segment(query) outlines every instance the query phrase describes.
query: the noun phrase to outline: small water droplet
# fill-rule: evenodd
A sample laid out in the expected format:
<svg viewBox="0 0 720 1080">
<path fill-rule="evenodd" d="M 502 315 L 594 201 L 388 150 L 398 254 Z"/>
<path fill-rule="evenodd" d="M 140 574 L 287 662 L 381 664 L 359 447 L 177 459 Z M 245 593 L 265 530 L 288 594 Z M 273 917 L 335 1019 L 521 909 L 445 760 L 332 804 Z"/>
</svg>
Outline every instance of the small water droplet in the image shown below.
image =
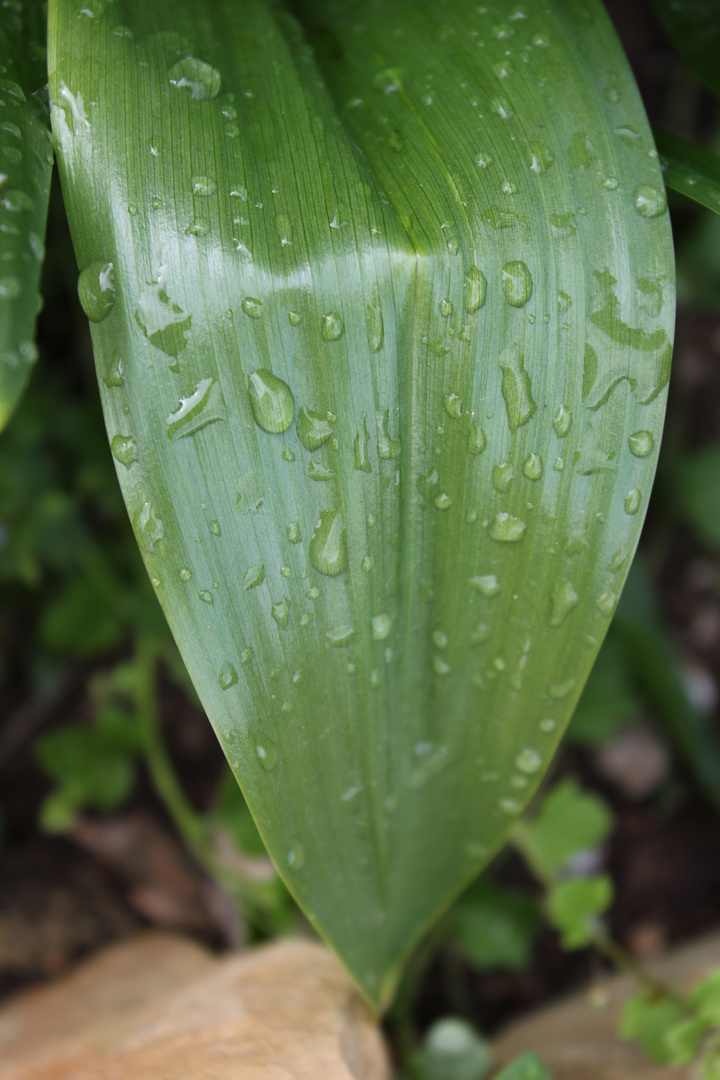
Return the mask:
<svg viewBox="0 0 720 1080">
<path fill-rule="evenodd" d="M 505 493 L 509 488 L 513 479 L 514 473 L 512 465 L 508 463 L 504 463 L 493 466 L 492 473 L 492 479 L 493 487 L 500 493 Z"/>
<path fill-rule="evenodd" d="M 371 618 L 371 635 L 373 639 L 377 641 L 384 640 L 389 635 L 392 625 L 392 618 L 388 613 L 383 613 Z"/>
<path fill-rule="evenodd" d="M 538 725 L 539 729 L 545 734 L 550 734 L 554 732 L 557 726 L 554 718 L 542 718 Z"/>
<path fill-rule="evenodd" d="M 456 419 L 462 418 L 462 408 L 463 404 L 462 399 L 457 393 L 449 393 L 444 396 L 444 402 L 445 410 L 449 417 Z"/>
<path fill-rule="evenodd" d="M 468 437 L 468 455 L 475 456 L 481 453 L 485 450 L 487 443 L 487 439 L 484 432 L 476 422 L 471 425 Z"/>
<path fill-rule="evenodd" d="M 389 409 L 383 413 L 379 413 L 377 417 L 378 431 L 378 453 L 380 458 L 385 460 L 399 457 L 401 452 L 401 444 L 399 440 L 395 440 L 390 437 L 389 430 Z"/>
<path fill-rule="evenodd" d="M 197 197 L 206 198 L 213 196 L 217 189 L 216 182 L 212 178 L 205 176 L 197 176 L 192 178 L 192 194 Z"/>
<path fill-rule="evenodd" d="M 138 461 L 137 450 L 137 445 L 134 437 L 117 434 L 111 441 L 111 450 L 115 458 L 126 468 L 130 468 L 133 462 Z"/>
<path fill-rule="evenodd" d="M 191 580 L 192 576 L 192 571 L 187 567 L 182 567 L 179 572 L 179 577 L 181 581 L 186 583 Z"/>
<path fill-rule="evenodd" d="M 259 586 L 265 579 L 266 573 L 264 564 L 257 563 L 250 566 L 245 573 L 243 579 L 243 588 L 247 591 Z"/>
<path fill-rule="evenodd" d="M 511 343 L 504 349 L 500 359 L 502 375 L 501 391 L 505 403 L 510 430 L 514 431 L 528 423 L 534 414 L 537 407 L 532 395 L 532 387 L 530 377 L 524 366 L 524 356 L 517 343 Z"/>
<path fill-rule="evenodd" d="M 509 815 L 516 815 L 520 813 L 522 809 L 522 805 L 516 800 L 509 798 L 503 798 L 499 800 L 498 806 L 503 812 Z"/>
<path fill-rule="evenodd" d="M 225 419 L 225 411 L 219 384 L 212 377 L 200 380 L 192 394 L 186 398 L 180 397 L 179 408 L 174 412 L 170 413 L 166 419 L 168 437 L 181 439 L 195 435 L 204 428 L 214 423 Z"/>
<path fill-rule="evenodd" d="M 299 325 L 302 321 L 302 317 L 301 313 L 292 310 L 288 312 L 288 318 L 291 326 L 295 327 Z"/>
<path fill-rule="evenodd" d="M 633 193 L 633 204 L 636 210 L 645 218 L 655 218 L 665 213 L 667 209 L 667 199 L 664 191 L 647 184 L 640 184 Z"/>
<path fill-rule="evenodd" d="M 443 299 L 440 303 L 439 308 L 441 316 L 445 318 L 449 317 L 453 312 L 453 306 L 452 302 L 448 299 Z"/>
<path fill-rule="evenodd" d="M 379 305 L 366 304 L 368 337 L 370 348 L 373 353 L 377 353 L 382 348 L 384 337 L 384 325 L 382 313 Z"/>
<path fill-rule="evenodd" d="M 238 682 L 238 674 L 236 668 L 230 663 L 226 663 L 221 666 L 218 678 L 218 682 L 222 691 L 227 691 Z"/>
<path fill-rule="evenodd" d="M 616 594 L 611 591 L 608 591 L 601 594 L 596 600 L 596 605 L 601 612 L 606 615 L 610 615 L 614 612 L 618 598 Z"/>
<path fill-rule="evenodd" d="M 216 520 L 211 520 L 209 527 L 211 534 L 219 537 L 221 534 L 221 528 L 219 522 Z"/>
<path fill-rule="evenodd" d="M 373 563 L 371 558 L 367 556 L 364 556 L 361 561 L 360 565 L 362 570 L 367 573 L 372 569 Z"/>
<path fill-rule="evenodd" d="M 121 359 L 115 354 L 113 365 L 105 377 L 105 383 L 108 388 L 115 388 L 122 387 L 125 382 L 123 368 Z"/>
<path fill-rule="evenodd" d="M 251 318 L 255 319 L 259 319 L 262 317 L 263 307 L 262 301 L 250 296 L 244 296 L 241 301 L 241 308 L 244 313 Z"/>
<path fill-rule="evenodd" d="M 448 635 L 442 631 L 437 630 L 432 633 L 432 639 L 437 648 L 444 649 L 448 647 L 449 641 Z"/>
<path fill-rule="evenodd" d="M 79 276 L 78 283 L 78 294 L 81 305 L 88 319 L 93 322 L 99 322 L 106 318 L 114 307 L 115 299 L 114 270 L 112 262 L 95 261 L 83 270 Z"/>
<path fill-rule="evenodd" d="M 363 417 L 362 426 L 355 436 L 354 445 L 354 465 L 355 469 L 366 472 L 371 472 L 372 470 L 368 452 L 369 438 L 365 417 Z"/>
<path fill-rule="evenodd" d="M 477 645 L 483 644 L 489 640 L 491 632 L 490 627 L 486 624 L 481 623 L 476 626 L 475 630 L 470 633 L 470 644 Z"/>
<path fill-rule="evenodd" d="M 511 306 L 519 308 L 527 304 L 533 293 L 533 280 L 529 269 L 523 260 L 514 260 L 504 264 L 502 271 L 502 284 L 503 292 L 507 301 Z"/>
<path fill-rule="evenodd" d="M 522 772 L 528 774 L 534 774 L 541 768 L 542 760 L 539 754 L 534 750 L 530 748 L 525 748 L 515 759 L 516 768 Z"/>
<path fill-rule="evenodd" d="M 523 465 L 523 473 L 525 477 L 533 481 L 539 480 L 543 474 L 543 462 L 541 457 L 533 451 L 526 459 Z"/>
<path fill-rule="evenodd" d="M 264 431 L 271 434 L 279 434 L 288 430 L 294 421 L 295 404 L 293 395 L 289 385 L 274 375 L 267 369 L 260 368 L 251 374 L 248 381 L 248 389 L 253 416 L 258 426 Z"/>
<path fill-rule="evenodd" d="M 349 646 L 355 635 L 355 631 L 353 627 L 348 625 L 342 625 L 326 632 L 326 640 L 329 647 L 335 649 L 345 648 Z"/>
<path fill-rule="evenodd" d="M 563 404 L 561 404 L 558 409 L 552 422 L 554 430 L 558 438 L 565 438 L 571 429 L 573 416 L 572 411 Z"/>
<path fill-rule="evenodd" d="M 635 457 L 642 458 L 646 457 L 653 451 L 655 443 L 652 433 L 646 430 L 640 430 L 629 436 L 628 443 L 631 452 Z"/>
<path fill-rule="evenodd" d="M 308 465 L 307 472 L 308 477 L 314 481 L 319 482 L 326 482 L 331 480 L 334 474 L 331 468 L 320 462 L 313 461 Z"/>
<path fill-rule="evenodd" d="M 155 513 L 150 503 L 146 501 L 134 519 L 134 523 L 140 546 L 150 551 L 155 550 L 156 546 L 164 537 L 164 527 L 162 521 Z"/>
<path fill-rule="evenodd" d="M 0 300 L 13 300 L 18 298 L 22 292 L 22 284 L 18 278 L 11 276 L 5 276 L 0 279 Z"/>
<path fill-rule="evenodd" d="M 280 628 L 284 629 L 288 626 L 290 613 L 290 606 L 287 598 L 283 598 L 271 605 L 271 615 Z"/>
<path fill-rule="evenodd" d="M 331 312 L 323 315 L 321 325 L 321 334 L 323 339 L 327 341 L 334 341 L 338 340 L 343 336 L 344 330 L 344 321 L 338 312 Z"/>
<path fill-rule="evenodd" d="M 299 411 L 296 423 L 296 432 L 299 440 L 306 450 L 314 451 L 320 448 L 333 434 L 332 424 L 325 416 L 307 409 L 303 406 Z"/>
<path fill-rule="evenodd" d="M 241 663 L 245 665 L 253 660 L 254 656 L 254 651 L 252 647 L 248 646 L 241 652 L 240 657 Z"/>
<path fill-rule="evenodd" d="M 266 745 L 256 745 L 255 752 L 261 767 L 266 772 L 271 772 L 276 768 L 278 759 L 277 750 L 273 742 L 267 741 Z"/>
<path fill-rule="evenodd" d="M 221 76 L 210 64 L 191 56 L 187 56 L 169 68 L 168 77 L 170 84 L 195 100 L 211 100 L 217 97 L 221 86 Z"/>
<path fill-rule="evenodd" d="M 492 574 L 482 575 L 471 578 L 469 582 L 471 588 L 481 593 L 483 596 L 491 598 L 497 596 L 501 590 L 501 585 L 496 576 Z"/>
<path fill-rule="evenodd" d="M 487 293 L 487 282 L 484 274 L 476 266 L 471 266 L 465 277 L 465 286 L 464 303 L 465 309 L 468 314 L 473 314 L 485 305 Z"/>
<path fill-rule="evenodd" d="M 208 590 L 201 590 L 198 595 L 200 600 L 204 603 L 210 605 L 214 605 L 214 597 L 212 593 Z"/>
<path fill-rule="evenodd" d="M 286 530 L 287 541 L 292 544 L 296 544 L 300 543 L 302 539 L 300 525 L 298 521 L 296 520 L 287 525 Z"/>
<path fill-rule="evenodd" d="M 441 493 L 435 496 L 434 503 L 437 508 L 441 510 L 448 510 L 452 504 L 452 499 L 445 493 Z"/>
<path fill-rule="evenodd" d="M 443 676 L 447 675 L 451 673 L 451 668 L 443 658 L 439 656 L 433 656 L 433 668 L 436 674 Z"/>
<path fill-rule="evenodd" d="M 322 511 L 309 545 L 309 555 L 311 563 L 317 571 L 326 576 L 335 577 L 346 569 L 348 561 L 347 540 L 347 534 L 341 513 L 336 509 Z"/>
<path fill-rule="evenodd" d="M 490 528 L 490 537 L 494 540 L 501 542 L 514 543 L 520 542 L 523 538 L 526 530 L 526 523 L 521 520 L 507 513 L 500 513 L 496 515 Z"/>
<path fill-rule="evenodd" d="M 559 627 L 577 604 L 579 599 L 573 585 L 568 581 L 561 581 L 554 586 L 551 593 L 551 614 L 548 622 L 551 627 Z"/>
<path fill-rule="evenodd" d="M 629 515 L 633 515 L 637 513 L 640 507 L 642 500 L 642 493 L 640 489 L 634 488 L 629 491 L 625 498 L 624 503 L 625 512 Z"/>
<path fill-rule="evenodd" d="M 140 294 L 135 313 L 136 321 L 152 345 L 160 349 L 168 355 L 175 357 L 187 346 L 191 325 L 191 316 L 187 315 L 180 306 L 171 300 L 162 285 L 156 283 L 150 285 Z"/>
</svg>

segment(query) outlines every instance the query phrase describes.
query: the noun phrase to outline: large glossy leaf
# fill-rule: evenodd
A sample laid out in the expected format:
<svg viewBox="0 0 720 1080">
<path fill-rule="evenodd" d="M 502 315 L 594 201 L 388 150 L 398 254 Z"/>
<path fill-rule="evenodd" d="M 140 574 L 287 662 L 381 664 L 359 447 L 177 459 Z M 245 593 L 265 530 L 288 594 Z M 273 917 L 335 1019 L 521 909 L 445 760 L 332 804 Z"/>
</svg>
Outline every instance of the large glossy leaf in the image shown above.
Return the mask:
<svg viewBox="0 0 720 1080">
<path fill-rule="evenodd" d="M 43 106 L 31 96 L 46 85 L 45 44 L 45 5 L 38 0 L 20 3 L 9 0 L 0 12 L 0 431 L 5 426 L 24 390 L 37 355 L 34 339 L 35 320 L 39 309 L 39 289 L 52 164 L 49 124 Z"/>
<path fill-rule="evenodd" d="M 112 449 L 138 541 L 188 668 L 277 865 L 300 902 L 375 1004 L 389 1000 L 404 956 L 423 929 L 492 856 L 532 794 L 556 746 L 604 635 L 633 554 L 655 468 L 672 349 L 673 261 L 663 183 L 637 91 L 603 9 L 587 1 L 477 6 L 474 0 L 307 3 L 233 3 L 52 0 L 50 27 L 53 122 Z"/>
</svg>

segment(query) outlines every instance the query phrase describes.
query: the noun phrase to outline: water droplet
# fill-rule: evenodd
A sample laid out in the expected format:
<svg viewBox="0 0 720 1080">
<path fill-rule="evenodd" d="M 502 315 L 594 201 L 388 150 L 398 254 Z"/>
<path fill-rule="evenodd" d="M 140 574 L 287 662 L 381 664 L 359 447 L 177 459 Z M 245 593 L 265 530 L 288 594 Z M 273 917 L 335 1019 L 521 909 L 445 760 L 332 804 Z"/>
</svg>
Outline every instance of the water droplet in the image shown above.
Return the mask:
<svg viewBox="0 0 720 1080">
<path fill-rule="evenodd" d="M 267 369 L 261 368 L 251 374 L 248 381 L 248 388 L 253 416 L 256 423 L 264 431 L 271 434 L 279 434 L 288 430 L 293 423 L 295 407 L 294 397 L 288 384 L 274 375 Z"/>
<path fill-rule="evenodd" d="M 146 501 L 134 520 L 135 530 L 141 547 L 152 552 L 164 536 L 164 527 L 162 521 L 155 513 L 150 503 Z"/>
<path fill-rule="evenodd" d="M 244 296 L 241 301 L 241 308 L 244 313 L 251 318 L 255 319 L 259 319 L 262 317 L 263 305 L 262 301 L 250 296 Z"/>
<path fill-rule="evenodd" d="M 640 184 L 633 193 L 633 203 L 636 210 L 645 218 L 652 218 L 660 216 L 667 211 L 667 199 L 664 191 L 647 184 Z"/>
<path fill-rule="evenodd" d="M 441 510 L 448 510 L 452 504 L 452 499 L 445 493 L 440 493 L 434 498 L 434 503 L 437 508 Z"/>
<path fill-rule="evenodd" d="M 473 423 L 470 428 L 468 439 L 468 455 L 473 456 L 478 455 L 485 450 L 487 443 L 487 439 L 485 434 L 478 424 Z"/>
<path fill-rule="evenodd" d="M 385 460 L 399 457 L 401 452 L 401 444 L 399 440 L 395 440 L 390 437 L 389 430 L 389 409 L 384 412 L 377 415 L 378 435 L 378 453 L 380 458 Z"/>
<path fill-rule="evenodd" d="M 565 467 L 565 460 L 560 456 L 558 456 L 555 461 L 553 465 L 553 471 L 563 471 Z"/>
<path fill-rule="evenodd" d="M 368 450 L 369 438 L 365 417 L 363 417 L 362 426 L 355 437 L 354 444 L 354 465 L 355 469 L 367 472 L 371 472 L 372 468 L 370 463 Z"/>
<path fill-rule="evenodd" d="M 530 271 L 526 264 L 521 259 L 505 263 L 502 269 L 502 287 L 507 302 L 514 307 L 521 308 L 530 300 L 533 290 L 533 283 Z"/>
<path fill-rule="evenodd" d="M 123 368 L 121 359 L 116 354 L 113 365 L 105 378 L 105 383 L 108 388 L 115 388 L 123 386 L 125 382 Z"/>
<path fill-rule="evenodd" d="M 526 748 L 515 758 L 515 765 L 517 769 L 526 774 L 534 774 L 541 768 L 542 760 L 539 754 L 534 750 L 530 748 Z"/>
<path fill-rule="evenodd" d="M 566 580 L 556 584 L 551 593 L 551 603 L 552 607 L 549 622 L 550 627 L 559 627 L 577 604 L 579 599 L 572 584 Z"/>
<path fill-rule="evenodd" d="M 280 628 L 285 629 L 288 625 L 289 621 L 290 609 L 288 598 L 283 598 L 271 605 L 271 615 Z"/>
<path fill-rule="evenodd" d="M 298 312 L 292 310 L 288 312 L 288 318 L 291 326 L 297 327 L 301 323 L 302 319 L 302 315 Z"/>
<path fill-rule="evenodd" d="M 550 734 L 554 732 L 556 728 L 556 721 L 552 718 L 545 718 L 540 720 L 538 725 L 540 730 L 545 734 Z"/>
<path fill-rule="evenodd" d="M 308 410 L 304 406 L 299 410 L 296 426 L 296 433 L 301 444 L 309 451 L 314 451 L 320 448 L 333 434 L 332 425 L 328 419 L 321 414 Z"/>
<path fill-rule="evenodd" d="M 259 745 L 255 746 L 255 752 L 261 767 L 264 771 L 269 772 L 273 771 L 277 765 L 277 751 L 275 745 L 268 741 L 265 746 Z"/>
<path fill-rule="evenodd" d="M 513 479 L 514 473 L 512 465 L 508 463 L 504 463 L 493 466 L 492 473 L 492 479 L 493 487 L 500 493 L 505 493 L 509 488 Z"/>
<path fill-rule="evenodd" d="M 209 527 L 211 534 L 219 537 L 221 534 L 221 528 L 219 522 L 216 520 L 211 520 Z"/>
<path fill-rule="evenodd" d="M 542 146 L 531 146 L 526 152 L 526 157 L 530 170 L 537 175 L 543 174 L 550 166 L 554 161 L 554 156 L 550 150 Z"/>
<path fill-rule="evenodd" d="M 376 354 L 382 347 L 384 338 L 384 325 L 382 312 L 379 306 L 367 304 L 366 307 L 367 317 L 368 339 L 371 351 Z"/>
<path fill-rule="evenodd" d="M 525 477 L 533 481 L 539 480 L 543 474 L 543 462 L 541 457 L 533 451 L 526 459 L 523 465 L 523 473 Z"/>
<path fill-rule="evenodd" d="M 241 652 L 240 657 L 241 663 L 245 665 L 251 661 L 254 657 L 254 651 L 252 647 L 248 646 Z"/>
<path fill-rule="evenodd" d="M 496 576 L 491 574 L 471 578 L 469 582 L 471 588 L 479 592 L 484 596 L 490 598 L 497 596 L 501 590 L 501 586 Z"/>
<path fill-rule="evenodd" d="M 179 577 L 181 581 L 185 583 L 191 580 L 192 576 L 192 571 L 187 567 L 182 567 L 179 572 Z"/>
<path fill-rule="evenodd" d="M 344 330 L 344 322 L 341 316 L 336 312 L 331 312 L 322 316 L 321 333 L 323 339 L 327 341 L 334 341 L 338 340 L 343 336 Z"/>
<path fill-rule="evenodd" d="M 247 591 L 260 585 L 265 580 L 266 572 L 263 563 L 257 563 L 250 566 L 243 576 L 243 588 Z"/>
<path fill-rule="evenodd" d="M 576 680 L 572 679 L 570 679 L 558 684 L 554 684 L 549 687 L 549 696 L 555 700 L 562 700 L 569 696 L 576 688 Z"/>
<path fill-rule="evenodd" d="M 499 513 L 495 517 L 490 529 L 490 537 L 494 540 L 502 542 L 517 543 L 523 539 L 526 528 L 525 522 L 507 513 Z"/>
<path fill-rule="evenodd" d="M 342 625 L 326 632 L 326 640 L 330 648 L 345 648 L 349 646 L 355 634 L 354 627 L 347 625 Z"/>
<path fill-rule="evenodd" d="M 138 300 L 135 315 L 136 320 L 151 344 L 174 358 L 187 346 L 191 324 L 191 316 L 187 315 L 179 306 L 171 300 L 165 290 L 159 283 L 154 283 L 142 292 Z"/>
<path fill-rule="evenodd" d="M 186 398 L 180 397 L 179 408 L 174 412 L 170 413 L 166 419 L 168 437 L 181 439 L 192 436 L 209 425 L 225 419 L 225 411 L 219 384 L 215 379 L 210 377 L 200 381 L 191 395 Z"/>
<path fill-rule="evenodd" d="M 476 266 L 471 266 L 465 277 L 465 286 L 464 303 L 465 309 L 468 314 L 473 314 L 485 305 L 487 293 L 487 282 L 484 274 Z"/>
<path fill-rule="evenodd" d="M 331 468 L 320 462 L 312 461 L 308 466 L 307 473 L 308 477 L 314 481 L 319 482 L 326 482 L 331 480 L 334 474 Z"/>
<path fill-rule="evenodd" d="M 524 357 L 517 343 L 511 343 L 503 351 L 500 361 L 502 376 L 501 391 L 505 402 L 509 426 L 512 432 L 529 422 L 536 410 L 536 404 L 532 397 L 531 380 L 524 366 Z"/>
<path fill-rule="evenodd" d="M 619 186 L 619 182 L 617 178 L 613 177 L 609 177 L 603 180 L 603 187 L 608 190 L 611 191 L 617 190 Z"/>
<path fill-rule="evenodd" d="M 367 556 L 364 556 L 361 561 L 360 565 L 362 570 L 367 573 L 372 569 L 373 563 L 371 558 Z"/>
<path fill-rule="evenodd" d="M 439 308 L 441 316 L 445 318 L 449 317 L 453 312 L 453 306 L 452 302 L 448 299 L 443 299 L 440 303 Z"/>
<path fill-rule="evenodd" d="M 437 648 L 444 649 L 448 647 L 449 641 L 448 635 L 442 631 L 437 630 L 432 633 L 432 639 Z"/>
<path fill-rule="evenodd" d="M 200 600 L 204 603 L 210 605 L 214 605 L 214 597 L 212 593 L 208 590 L 201 590 L 198 595 Z"/>
<path fill-rule="evenodd" d="M 170 84 L 195 100 L 211 100 L 217 97 L 221 86 L 221 78 L 219 74 L 210 64 L 191 56 L 187 56 L 171 67 L 167 74 Z"/>
<path fill-rule="evenodd" d="M 446 413 L 453 419 L 460 419 L 462 416 L 462 408 L 463 404 L 462 399 L 457 393 L 449 393 L 444 396 L 444 404 Z"/>
<path fill-rule="evenodd" d="M 11 276 L 0 277 L 0 300 L 13 300 L 18 298 L 22 292 L 22 285 L 19 279 Z"/>
<path fill-rule="evenodd" d="M 377 641 L 384 640 L 389 635 L 392 625 L 392 618 L 388 613 L 383 613 L 377 616 L 371 618 L 371 635 L 373 639 Z"/>
<path fill-rule="evenodd" d="M 563 404 L 561 404 L 558 409 L 552 422 L 554 430 L 558 438 L 565 438 L 571 429 L 573 416 L 572 411 Z"/>
<path fill-rule="evenodd" d="M 618 598 L 616 594 L 610 591 L 607 591 L 600 595 L 596 600 L 596 605 L 601 612 L 606 615 L 610 615 L 614 612 Z"/>
<path fill-rule="evenodd" d="M 217 187 L 216 183 L 212 178 L 205 176 L 198 176 L 192 178 L 192 192 L 193 196 L 204 198 L 210 197 L 215 194 Z"/>
<path fill-rule="evenodd" d="M 337 576 L 345 570 L 348 562 L 347 535 L 341 513 L 336 509 L 322 511 L 309 545 L 309 555 L 311 563 L 318 572 L 330 577 Z"/>
<path fill-rule="evenodd" d="M 654 449 L 654 438 L 651 432 L 644 430 L 640 430 L 629 436 L 628 443 L 631 453 L 636 457 L 643 458 L 649 455 Z"/>
<path fill-rule="evenodd" d="M 126 436 L 118 434 L 111 441 L 111 450 L 115 458 L 126 468 L 130 468 L 132 463 L 138 460 L 137 451 L 137 445 L 133 436 Z"/>
<path fill-rule="evenodd" d="M 634 488 L 629 491 L 625 498 L 624 504 L 625 512 L 629 515 L 633 515 L 637 513 L 640 507 L 642 500 L 642 493 L 640 489 Z"/>
<path fill-rule="evenodd" d="M 499 800 L 498 806 L 503 812 L 509 815 L 516 815 L 520 813 L 522 809 L 522 805 L 514 799 L 508 798 L 503 798 Z"/>
<path fill-rule="evenodd" d="M 483 644 L 489 640 L 491 631 L 489 626 L 486 624 L 480 623 L 470 635 L 470 644 L 477 645 Z"/>
<path fill-rule="evenodd" d="M 451 673 L 451 668 L 443 658 L 439 656 L 433 656 L 433 668 L 436 674 L 443 676 Z"/>
<path fill-rule="evenodd" d="M 88 319 L 93 322 L 100 322 L 108 316 L 114 305 L 115 301 L 114 268 L 112 262 L 95 261 L 83 270 L 79 276 L 78 283 L 78 294 L 81 305 Z"/>
<path fill-rule="evenodd" d="M 236 668 L 230 663 L 226 663 L 221 666 L 218 678 L 218 682 L 222 691 L 227 691 L 238 682 L 238 674 Z"/>
<path fill-rule="evenodd" d="M 296 841 L 293 845 L 288 853 L 286 860 L 288 868 L 297 871 L 304 865 L 305 857 L 304 850 L 301 844 Z"/>
<path fill-rule="evenodd" d="M 296 544 L 300 543 L 302 539 L 300 525 L 298 521 L 296 520 L 287 525 L 286 530 L 287 541 L 292 544 Z"/>
</svg>

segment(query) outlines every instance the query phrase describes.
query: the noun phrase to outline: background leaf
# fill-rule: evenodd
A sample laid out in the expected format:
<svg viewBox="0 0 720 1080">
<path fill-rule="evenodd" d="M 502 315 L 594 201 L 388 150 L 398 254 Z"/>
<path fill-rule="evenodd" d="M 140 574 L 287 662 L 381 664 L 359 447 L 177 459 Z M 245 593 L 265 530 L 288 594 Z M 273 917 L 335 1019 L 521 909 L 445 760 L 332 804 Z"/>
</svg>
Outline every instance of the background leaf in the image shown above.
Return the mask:
<svg viewBox="0 0 720 1080">
<path fill-rule="evenodd" d="M 720 213 L 720 160 L 714 155 L 699 147 L 667 132 L 656 129 L 654 133 L 660 155 L 660 162 L 666 186 L 684 195 L 716 213 Z"/>
<path fill-rule="evenodd" d="M 633 553 L 653 476 L 669 370 L 673 313 L 672 252 L 663 186 L 646 121 L 627 65 L 601 6 L 564 0 L 526 14 L 505 3 L 482 9 L 468 2 L 293 5 L 299 24 L 279 5 L 184 1 L 171 6 L 53 0 L 50 19 L 52 116 L 80 274 L 79 295 L 91 322 L 106 419 L 123 491 L 146 564 L 198 691 L 248 799 L 264 841 L 297 898 L 374 1003 L 389 1000 L 403 959 L 419 934 L 491 857 L 537 787 L 600 646 Z"/>
<path fill-rule="evenodd" d="M 720 5 L 717 0 L 653 0 L 654 6 L 673 45 L 690 67 L 708 88 L 716 95 L 720 95 L 720 75 L 718 71 L 717 58 L 720 41 Z"/>
<path fill-rule="evenodd" d="M 39 309 L 39 286 L 44 250 L 44 238 L 53 158 L 47 117 L 40 99 L 34 95 L 46 85 L 45 44 L 46 33 L 45 4 L 38 0 L 29 0 L 23 4 L 5 5 L 0 23 L 0 303 L 0 431 L 5 426 L 22 394 L 37 356 L 34 335 L 35 320 Z"/>
</svg>

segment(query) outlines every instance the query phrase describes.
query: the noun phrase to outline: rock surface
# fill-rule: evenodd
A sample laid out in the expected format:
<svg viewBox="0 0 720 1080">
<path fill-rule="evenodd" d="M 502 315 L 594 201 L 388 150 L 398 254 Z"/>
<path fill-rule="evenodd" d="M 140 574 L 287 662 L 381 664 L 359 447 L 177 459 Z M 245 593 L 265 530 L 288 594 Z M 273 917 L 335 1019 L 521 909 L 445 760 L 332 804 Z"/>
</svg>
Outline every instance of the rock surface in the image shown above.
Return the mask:
<svg viewBox="0 0 720 1080">
<path fill-rule="evenodd" d="M 0 1011 L 0 1058 L 3 1080 L 366 1080 L 389 1080 L 389 1069 L 382 1041 L 354 987 L 336 960 L 322 946 L 297 940 L 285 941 L 227 957 L 216 958 L 189 941 L 160 934 L 149 934 L 107 950 L 61 981 L 23 995 Z"/>
<path fill-rule="evenodd" d="M 626 976 L 613 976 L 600 981 L 590 990 L 557 1005 L 540 1011 L 517 1023 L 501 1034 L 495 1045 L 498 1062 L 504 1064 L 520 1053 L 534 1051 L 542 1058 L 553 1080 L 696 1080 L 697 1073 L 692 1066 L 682 1069 L 672 1069 L 651 1064 L 635 1044 L 621 1042 L 616 1034 L 623 1002 L 636 990 L 635 984 Z M 681 949 L 648 966 L 648 970 L 659 979 L 686 989 L 720 964 L 720 934 L 714 934 Z"/>
</svg>

